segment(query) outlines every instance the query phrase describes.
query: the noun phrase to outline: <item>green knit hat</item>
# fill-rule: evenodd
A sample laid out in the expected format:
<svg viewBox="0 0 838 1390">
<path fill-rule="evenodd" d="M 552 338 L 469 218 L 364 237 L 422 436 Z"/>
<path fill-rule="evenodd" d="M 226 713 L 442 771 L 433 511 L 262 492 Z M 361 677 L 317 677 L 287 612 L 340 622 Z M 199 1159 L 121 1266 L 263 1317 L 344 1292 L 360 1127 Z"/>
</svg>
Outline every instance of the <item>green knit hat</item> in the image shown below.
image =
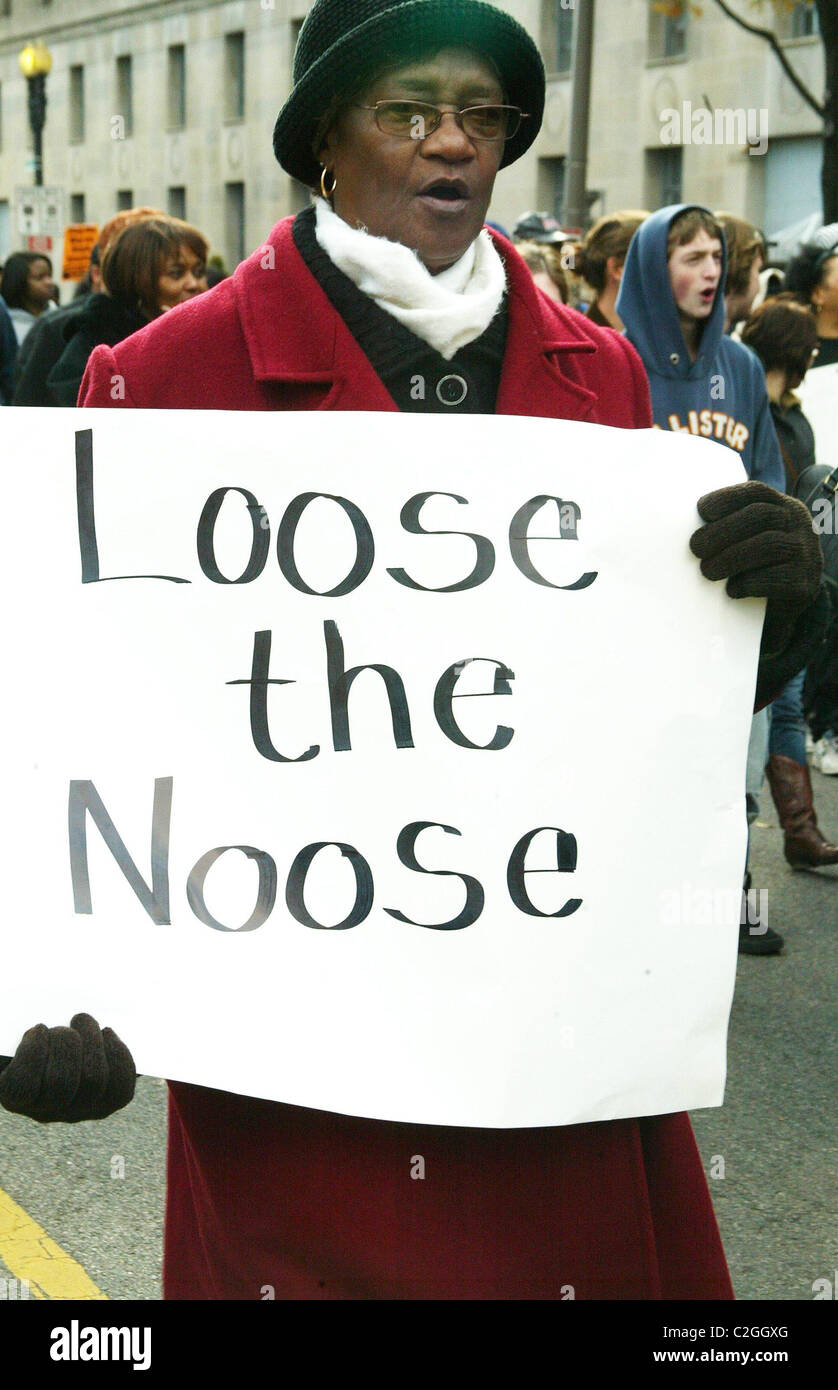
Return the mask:
<svg viewBox="0 0 838 1390">
<path fill-rule="evenodd" d="M 291 175 L 310 187 L 319 185 L 321 169 L 312 148 L 318 124 L 333 99 L 345 90 L 349 96 L 360 89 L 395 55 L 403 55 L 406 62 L 446 46 L 467 47 L 490 58 L 501 77 L 507 100 L 529 115 L 513 138 L 506 143 L 500 168 L 517 160 L 532 144 L 540 130 L 545 98 L 545 73 L 539 50 L 522 26 L 508 14 L 483 0 L 315 0 L 300 32 L 293 65 L 294 87 L 277 120 L 272 140 L 278 163 Z"/>
</svg>

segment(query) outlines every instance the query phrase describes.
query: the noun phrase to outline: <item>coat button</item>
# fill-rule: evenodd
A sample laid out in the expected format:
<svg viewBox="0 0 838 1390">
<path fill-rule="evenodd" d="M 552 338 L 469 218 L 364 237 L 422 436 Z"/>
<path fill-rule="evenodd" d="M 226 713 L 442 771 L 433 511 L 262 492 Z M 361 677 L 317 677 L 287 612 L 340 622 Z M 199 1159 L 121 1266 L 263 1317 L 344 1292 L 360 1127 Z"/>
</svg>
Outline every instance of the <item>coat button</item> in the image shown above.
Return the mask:
<svg viewBox="0 0 838 1390">
<path fill-rule="evenodd" d="M 468 392 L 468 384 L 462 376 L 455 374 L 448 374 L 438 382 L 436 389 L 436 396 L 442 404 L 448 406 L 458 406 L 466 399 Z"/>
<path fill-rule="evenodd" d="M 673 365 L 677 365 L 680 359 L 678 353 L 674 353 L 670 355 L 670 361 Z"/>
</svg>

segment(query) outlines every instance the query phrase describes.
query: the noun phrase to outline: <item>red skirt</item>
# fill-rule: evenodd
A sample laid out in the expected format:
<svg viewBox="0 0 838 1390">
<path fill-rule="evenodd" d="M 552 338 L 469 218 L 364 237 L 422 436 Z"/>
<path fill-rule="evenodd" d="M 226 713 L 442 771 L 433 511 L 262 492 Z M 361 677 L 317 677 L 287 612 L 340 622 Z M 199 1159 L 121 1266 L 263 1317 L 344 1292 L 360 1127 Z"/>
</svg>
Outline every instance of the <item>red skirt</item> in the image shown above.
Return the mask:
<svg viewBox="0 0 838 1390">
<path fill-rule="evenodd" d="M 731 1299 L 733 1293 L 710 1198 L 688 1117 L 680 1114 L 552 1128 L 497 1130 L 450 1128 L 375 1121 L 267 1102 L 179 1083 L 171 1083 L 163 1296 L 169 1299 L 463 1299 Z"/>
</svg>

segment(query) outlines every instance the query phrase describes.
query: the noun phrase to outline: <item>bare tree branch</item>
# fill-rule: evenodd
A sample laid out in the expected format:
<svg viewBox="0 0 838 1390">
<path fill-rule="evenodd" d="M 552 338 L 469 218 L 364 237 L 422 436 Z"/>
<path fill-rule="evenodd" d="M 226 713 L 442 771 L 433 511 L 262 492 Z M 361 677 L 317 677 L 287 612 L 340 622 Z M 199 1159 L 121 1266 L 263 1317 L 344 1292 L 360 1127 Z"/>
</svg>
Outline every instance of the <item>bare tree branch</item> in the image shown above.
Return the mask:
<svg viewBox="0 0 838 1390">
<path fill-rule="evenodd" d="M 771 47 L 788 79 L 814 112 L 822 119 L 826 116 L 825 104 L 816 98 L 792 67 L 773 31 L 750 23 L 731 9 L 725 0 L 714 0 L 723 13 L 744 30 L 761 38 Z"/>
</svg>

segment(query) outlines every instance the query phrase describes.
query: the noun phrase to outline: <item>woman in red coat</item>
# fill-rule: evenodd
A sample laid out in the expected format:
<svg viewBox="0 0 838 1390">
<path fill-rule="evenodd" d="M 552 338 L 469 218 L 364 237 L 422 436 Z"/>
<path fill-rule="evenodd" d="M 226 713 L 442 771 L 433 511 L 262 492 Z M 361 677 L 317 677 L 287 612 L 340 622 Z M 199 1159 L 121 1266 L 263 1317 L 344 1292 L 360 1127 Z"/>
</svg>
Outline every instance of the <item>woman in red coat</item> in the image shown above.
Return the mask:
<svg viewBox="0 0 838 1390">
<path fill-rule="evenodd" d="M 627 341 L 540 295 L 512 246 L 482 229 L 497 171 L 524 153 L 537 135 L 544 101 L 544 74 L 537 48 L 516 22 L 495 6 L 469 0 L 316 0 L 302 29 L 295 61 L 295 87 L 276 124 L 275 151 L 284 169 L 322 193 L 314 208 L 282 223 L 231 279 L 114 348 L 95 351 L 82 386 L 82 405 L 260 410 L 389 410 L 542 415 L 639 429 L 652 424 L 642 364 Z M 730 1298 L 732 1291 L 705 1180 L 686 1115 L 537 1129 L 483 1130 L 383 1122 L 257 1100 L 179 1083 L 171 1086 L 165 1291 L 168 1298 L 315 1299 Z M 123 1102 L 125 1059 L 110 1037 L 114 1104 Z M 753 514 L 740 487 L 725 512 Z M 811 604 L 817 581 L 804 592 L 787 593 L 800 610 Z M 808 556 L 812 529 L 805 520 L 795 534 Z M 410 1180 L 416 1155 L 424 1159 L 424 1181 Z"/>
</svg>

